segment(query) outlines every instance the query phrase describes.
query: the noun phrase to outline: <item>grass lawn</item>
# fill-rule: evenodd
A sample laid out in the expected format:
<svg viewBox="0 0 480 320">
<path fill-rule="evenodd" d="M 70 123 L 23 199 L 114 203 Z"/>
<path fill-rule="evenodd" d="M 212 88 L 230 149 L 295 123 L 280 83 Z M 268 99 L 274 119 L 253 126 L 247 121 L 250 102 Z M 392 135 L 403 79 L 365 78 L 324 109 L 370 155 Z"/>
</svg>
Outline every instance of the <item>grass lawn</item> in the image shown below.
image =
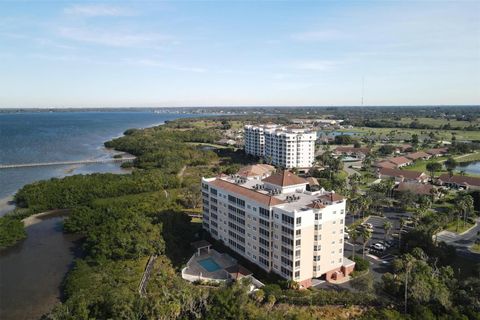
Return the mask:
<svg viewBox="0 0 480 320">
<path fill-rule="evenodd" d="M 459 234 L 469 229 L 475 225 L 472 223 L 466 222 L 465 225 L 465 227 L 463 221 L 459 221 L 458 226 L 458 232 L 457 229 L 457 220 L 450 222 L 445 230 L 452 232 L 458 233 Z"/>
<path fill-rule="evenodd" d="M 480 123 L 479 121 L 474 121 L 474 122 L 454 120 L 454 119 L 450 120 L 438 118 L 429 118 L 419 117 L 421 118 L 405 117 L 407 118 L 402 118 L 399 122 L 403 124 L 409 124 L 415 120 L 416 120 L 421 124 L 429 125 L 438 127 L 450 123 L 451 127 L 458 127 L 462 128 L 472 125 L 470 124 L 477 125 Z"/>
<path fill-rule="evenodd" d="M 455 157 L 455 160 L 459 163 L 471 162 L 476 161 L 480 161 L 480 152 L 475 152 L 477 153 L 466 154 L 468 155 L 463 155 Z"/>
<path fill-rule="evenodd" d="M 428 174 L 428 170 L 426 168 L 427 164 L 432 163 L 445 161 L 448 157 L 437 157 L 439 158 L 435 158 L 427 160 L 418 160 L 416 161 L 411 165 L 404 167 L 404 170 L 417 171 L 426 172 L 424 173 Z M 435 175 L 437 175 L 441 172 L 436 172 Z M 446 172 L 446 170 L 445 170 L 440 173 Z"/>
<path fill-rule="evenodd" d="M 454 130 L 446 130 L 424 129 L 415 129 L 393 128 L 380 128 L 360 127 L 356 127 L 352 129 L 344 129 L 338 130 L 344 132 L 353 132 L 358 133 L 353 136 L 361 136 L 372 133 L 377 134 L 387 135 L 393 131 L 397 134 L 404 134 L 410 136 L 414 133 L 421 135 L 423 131 L 424 132 L 432 132 L 443 140 L 451 140 L 452 133 L 455 133 L 457 140 L 480 140 L 480 130 L 476 131 Z"/>
</svg>

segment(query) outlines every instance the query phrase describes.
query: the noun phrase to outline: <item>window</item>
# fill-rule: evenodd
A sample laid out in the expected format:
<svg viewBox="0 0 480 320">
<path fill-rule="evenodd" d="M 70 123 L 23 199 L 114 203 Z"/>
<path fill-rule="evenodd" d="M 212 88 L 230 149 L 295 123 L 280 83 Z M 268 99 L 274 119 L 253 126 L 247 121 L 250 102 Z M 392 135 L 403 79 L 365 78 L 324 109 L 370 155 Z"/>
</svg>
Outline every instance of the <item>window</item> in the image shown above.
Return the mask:
<svg viewBox="0 0 480 320">
<path fill-rule="evenodd" d="M 301 234 L 301 229 L 297 229 L 299 230 L 296 230 L 296 236 L 302 235 Z"/>
<path fill-rule="evenodd" d="M 297 225 L 301 225 L 301 217 L 297 217 L 296 219 L 296 223 Z"/>
<path fill-rule="evenodd" d="M 269 218 L 270 216 L 270 211 L 267 209 L 260 207 L 259 208 L 259 212 L 260 216 L 264 217 L 265 218 Z"/>
<path fill-rule="evenodd" d="M 282 226 L 282 232 L 285 233 L 289 235 L 293 235 L 294 232 L 293 229 L 287 228 L 289 227 Z"/>
<path fill-rule="evenodd" d="M 293 240 L 288 238 L 284 236 L 282 236 L 282 242 L 288 245 L 292 246 L 293 244 Z"/>
<path fill-rule="evenodd" d="M 296 261 L 295 262 L 295 267 L 300 267 L 300 260 Z"/>
<path fill-rule="evenodd" d="M 322 218 L 322 213 L 316 213 L 315 216 L 315 220 L 321 220 Z"/>
<path fill-rule="evenodd" d="M 282 221 L 283 223 L 293 225 L 294 221 L 294 218 L 292 217 L 290 217 L 284 214 L 282 214 Z"/>
<path fill-rule="evenodd" d="M 295 243 L 296 246 L 300 246 L 301 244 L 301 239 L 297 239 Z"/>
<path fill-rule="evenodd" d="M 315 257 L 314 255 L 314 261 L 316 262 L 320 261 L 320 255 L 316 255 Z"/>
<path fill-rule="evenodd" d="M 296 250 L 295 253 L 295 255 L 297 258 L 300 257 L 301 250 L 300 252 L 300 250 Z"/>
<path fill-rule="evenodd" d="M 296 271 L 298 272 L 295 272 L 295 277 L 297 280 L 300 276 L 300 271 Z"/>
</svg>

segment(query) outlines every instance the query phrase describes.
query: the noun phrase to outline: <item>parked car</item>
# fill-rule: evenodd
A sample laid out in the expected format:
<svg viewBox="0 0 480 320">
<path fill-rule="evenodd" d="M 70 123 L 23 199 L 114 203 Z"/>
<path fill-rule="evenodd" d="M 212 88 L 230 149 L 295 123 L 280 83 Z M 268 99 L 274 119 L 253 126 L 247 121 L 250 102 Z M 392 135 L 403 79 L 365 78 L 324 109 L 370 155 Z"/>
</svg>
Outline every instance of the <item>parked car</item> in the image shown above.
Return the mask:
<svg viewBox="0 0 480 320">
<path fill-rule="evenodd" d="M 383 241 L 379 241 L 377 242 L 386 248 L 388 248 L 391 246 L 387 244 L 386 241 L 381 240 Z"/>
<path fill-rule="evenodd" d="M 373 246 L 373 248 L 380 251 L 384 251 L 386 248 L 385 246 L 380 243 L 375 243 Z"/>
</svg>

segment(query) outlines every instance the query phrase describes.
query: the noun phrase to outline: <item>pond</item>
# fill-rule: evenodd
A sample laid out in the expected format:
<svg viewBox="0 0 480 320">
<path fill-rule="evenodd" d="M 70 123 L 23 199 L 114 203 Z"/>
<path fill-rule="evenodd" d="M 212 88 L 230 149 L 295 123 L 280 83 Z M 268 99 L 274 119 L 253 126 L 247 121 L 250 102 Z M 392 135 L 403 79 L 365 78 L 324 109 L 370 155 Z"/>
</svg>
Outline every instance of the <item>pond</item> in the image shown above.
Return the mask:
<svg viewBox="0 0 480 320">
<path fill-rule="evenodd" d="M 463 171 L 468 174 L 480 175 L 480 161 L 472 161 L 474 162 L 464 163 L 463 163 L 459 165 L 455 168 L 455 171 L 459 172 Z"/>
</svg>

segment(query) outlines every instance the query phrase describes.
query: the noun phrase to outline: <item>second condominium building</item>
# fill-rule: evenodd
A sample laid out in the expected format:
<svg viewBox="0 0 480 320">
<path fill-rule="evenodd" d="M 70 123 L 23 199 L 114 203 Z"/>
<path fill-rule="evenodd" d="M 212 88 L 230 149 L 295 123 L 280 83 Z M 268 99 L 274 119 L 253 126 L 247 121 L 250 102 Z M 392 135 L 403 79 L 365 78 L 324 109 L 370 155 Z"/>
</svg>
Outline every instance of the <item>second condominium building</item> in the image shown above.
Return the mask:
<svg viewBox="0 0 480 320">
<path fill-rule="evenodd" d="M 226 175 L 202 179 L 203 208 L 203 228 L 208 231 L 213 238 L 219 240 L 236 252 L 267 271 L 276 273 L 286 279 L 297 281 L 304 287 L 311 287 L 311 278 L 324 277 L 328 280 L 339 280 L 353 271 L 354 263 L 343 256 L 345 219 L 345 199 L 336 193 L 323 190 L 309 191 L 308 182 L 288 171 L 273 173 L 274 168 L 268 165 L 256 165 L 241 169 L 237 175 Z"/>
<path fill-rule="evenodd" d="M 263 125 L 259 126 L 247 125 L 244 128 L 245 152 L 252 155 L 262 157 L 269 163 L 284 168 L 308 168 L 313 165 L 315 156 L 315 141 L 317 137 L 316 132 L 305 129 L 296 129 L 273 125 Z"/>
</svg>

